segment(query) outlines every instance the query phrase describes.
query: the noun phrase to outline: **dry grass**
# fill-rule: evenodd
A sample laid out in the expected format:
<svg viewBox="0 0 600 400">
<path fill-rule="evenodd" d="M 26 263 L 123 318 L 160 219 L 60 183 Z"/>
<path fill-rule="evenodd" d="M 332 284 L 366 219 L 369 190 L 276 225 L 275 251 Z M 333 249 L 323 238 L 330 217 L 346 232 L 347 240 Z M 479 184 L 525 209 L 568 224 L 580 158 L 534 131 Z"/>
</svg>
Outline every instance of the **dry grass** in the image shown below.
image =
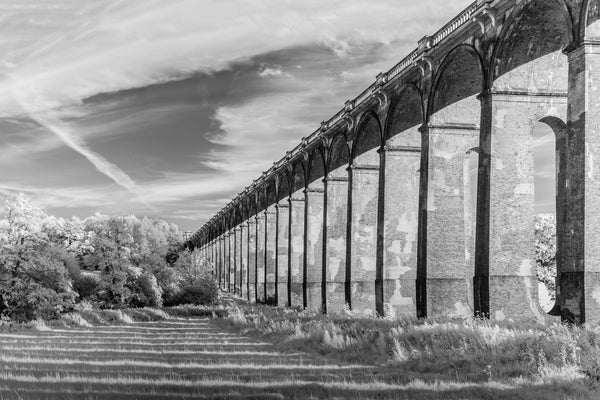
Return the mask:
<svg viewBox="0 0 600 400">
<path fill-rule="evenodd" d="M 587 399 L 599 397 L 593 377 L 597 376 L 598 333 L 592 329 L 571 328 L 559 325 L 549 327 L 491 323 L 484 321 L 430 321 L 357 318 L 350 315 L 330 317 L 241 303 L 215 309 L 190 307 L 160 310 L 80 311 L 53 322 L 38 322 L 17 326 L 5 324 L 0 332 L 0 399 L 157 399 L 172 398 L 249 399 L 526 399 Z"/>
<path fill-rule="evenodd" d="M 380 371 L 392 370 L 407 383 L 417 380 L 430 384 L 442 382 L 446 384 L 485 384 L 510 385 L 521 381 L 522 392 L 508 390 L 514 398 L 538 398 L 527 387 L 536 387 L 536 391 L 547 392 L 547 398 L 600 398 L 598 382 L 600 378 L 600 329 L 572 327 L 559 324 L 545 326 L 533 324 L 497 323 L 484 320 L 436 320 L 357 318 L 351 315 L 326 316 L 239 302 L 232 303 L 229 317 L 217 322 L 225 329 L 274 342 L 279 350 L 302 351 L 337 362 L 360 362 L 377 365 Z"/>
</svg>

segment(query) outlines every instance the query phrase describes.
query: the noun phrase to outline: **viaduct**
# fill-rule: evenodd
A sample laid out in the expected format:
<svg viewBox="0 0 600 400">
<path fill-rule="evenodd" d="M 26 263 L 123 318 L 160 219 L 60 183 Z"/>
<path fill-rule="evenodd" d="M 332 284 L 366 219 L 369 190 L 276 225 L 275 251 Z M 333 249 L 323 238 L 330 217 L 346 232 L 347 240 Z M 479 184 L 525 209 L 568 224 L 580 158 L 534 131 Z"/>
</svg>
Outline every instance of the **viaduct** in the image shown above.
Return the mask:
<svg viewBox="0 0 600 400">
<path fill-rule="evenodd" d="M 537 125 L 548 125 L 556 135 L 557 301 L 550 314 L 575 323 L 600 322 L 600 0 L 477 0 L 435 34 L 421 39 L 417 48 L 390 70 L 377 76 L 376 81 L 271 167 L 192 236 L 186 244 L 215 267 L 214 272 L 222 288 L 249 300 L 331 313 L 340 311 L 346 304 L 357 312 L 425 317 L 482 315 L 495 320 L 544 320 L 552 317 L 543 312 L 538 304 L 534 236 L 535 199 L 533 137 Z"/>
</svg>

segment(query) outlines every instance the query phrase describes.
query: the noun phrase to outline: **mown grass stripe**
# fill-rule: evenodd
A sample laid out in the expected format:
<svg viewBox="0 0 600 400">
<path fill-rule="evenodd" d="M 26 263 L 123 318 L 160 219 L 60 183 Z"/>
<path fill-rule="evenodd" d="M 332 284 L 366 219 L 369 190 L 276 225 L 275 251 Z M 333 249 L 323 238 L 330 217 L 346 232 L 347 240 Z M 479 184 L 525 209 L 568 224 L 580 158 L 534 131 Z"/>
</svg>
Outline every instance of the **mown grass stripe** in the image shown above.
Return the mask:
<svg viewBox="0 0 600 400">
<path fill-rule="evenodd" d="M 226 363 L 202 364 L 190 362 L 191 363 L 167 363 L 158 361 L 148 362 L 120 359 L 122 360 L 99 361 L 79 359 L 63 358 L 49 359 L 51 358 L 29 357 L 20 357 L 0 355 L 0 362 L 4 363 L 25 364 L 46 364 L 69 365 L 79 364 L 97 366 L 129 366 L 153 368 L 194 369 L 227 369 L 238 370 L 249 369 L 276 369 L 293 370 L 295 369 L 306 370 L 314 369 L 329 370 L 363 369 L 371 367 L 364 365 L 345 365 L 327 364 L 323 365 L 315 364 L 291 364 L 277 363 L 267 364 L 245 363 Z"/>
<path fill-rule="evenodd" d="M 53 352 L 72 353 L 130 353 L 154 355 L 162 355 L 166 356 L 173 355 L 187 355 L 191 356 L 198 355 L 215 355 L 244 356 L 260 356 L 279 357 L 284 356 L 287 358 L 297 356 L 299 357 L 306 356 L 301 353 L 288 353 L 244 350 L 240 351 L 236 350 L 224 351 L 205 350 L 199 351 L 195 351 L 183 350 L 177 351 L 134 349 L 130 350 L 120 349 L 81 348 L 63 347 L 44 347 L 40 346 L 22 347 L 0 346 L 0 350 L 5 351 L 11 351 L 20 352 L 24 351 L 39 352 Z"/>
</svg>

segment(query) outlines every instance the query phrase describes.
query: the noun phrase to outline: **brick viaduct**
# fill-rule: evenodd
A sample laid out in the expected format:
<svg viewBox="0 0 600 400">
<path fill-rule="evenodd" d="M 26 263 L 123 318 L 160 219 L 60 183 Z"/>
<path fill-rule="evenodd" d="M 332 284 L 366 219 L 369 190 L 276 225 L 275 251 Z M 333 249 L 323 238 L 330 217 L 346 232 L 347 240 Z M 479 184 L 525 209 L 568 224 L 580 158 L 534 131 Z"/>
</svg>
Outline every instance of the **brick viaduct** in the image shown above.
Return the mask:
<svg viewBox="0 0 600 400">
<path fill-rule="evenodd" d="M 539 308 L 535 273 L 533 129 L 539 124 L 546 124 L 555 132 L 557 173 L 557 300 L 551 314 L 576 323 L 600 322 L 600 0 L 477 0 L 439 31 L 418 41 L 419 47 L 370 86 L 268 170 L 192 236 L 187 245 L 212 264 L 221 287 L 249 300 L 337 313 L 347 304 L 357 312 L 427 317 L 484 315 L 493 319 L 540 320 L 551 318 Z M 474 157 L 476 168 L 472 174 L 467 166 Z"/>
</svg>

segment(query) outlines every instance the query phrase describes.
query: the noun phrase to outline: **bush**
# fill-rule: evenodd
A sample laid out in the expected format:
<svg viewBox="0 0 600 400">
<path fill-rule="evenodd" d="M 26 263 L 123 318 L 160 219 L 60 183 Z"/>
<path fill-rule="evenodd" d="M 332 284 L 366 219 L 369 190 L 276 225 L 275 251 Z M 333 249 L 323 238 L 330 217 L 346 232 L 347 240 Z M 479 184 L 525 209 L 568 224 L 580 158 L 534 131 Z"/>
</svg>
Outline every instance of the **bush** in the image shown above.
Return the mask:
<svg viewBox="0 0 600 400">
<path fill-rule="evenodd" d="M 0 296 L 2 303 L 2 314 L 17 322 L 24 322 L 34 320 L 40 318 L 48 320 L 57 318 L 61 313 L 72 310 L 75 298 L 74 292 L 63 292 L 59 293 L 49 288 L 42 286 L 36 282 L 19 279 L 15 279 L 7 286 L 0 288 Z"/>
<path fill-rule="evenodd" d="M 151 272 L 145 272 L 136 280 L 133 295 L 129 306 L 138 307 L 144 307 L 148 306 L 153 307 L 162 307 L 162 291 L 157 281 L 157 279 Z"/>
<path fill-rule="evenodd" d="M 215 280 L 208 274 L 204 274 L 196 280 L 195 285 L 185 285 L 175 297 L 170 305 L 173 306 L 185 304 L 204 305 L 214 304 L 218 299 L 218 286 Z"/>
<path fill-rule="evenodd" d="M 78 293 L 81 299 L 90 299 L 96 296 L 101 286 L 101 282 L 98 276 L 93 274 L 87 273 L 82 273 L 79 277 L 74 280 L 73 285 L 74 290 Z"/>
</svg>

